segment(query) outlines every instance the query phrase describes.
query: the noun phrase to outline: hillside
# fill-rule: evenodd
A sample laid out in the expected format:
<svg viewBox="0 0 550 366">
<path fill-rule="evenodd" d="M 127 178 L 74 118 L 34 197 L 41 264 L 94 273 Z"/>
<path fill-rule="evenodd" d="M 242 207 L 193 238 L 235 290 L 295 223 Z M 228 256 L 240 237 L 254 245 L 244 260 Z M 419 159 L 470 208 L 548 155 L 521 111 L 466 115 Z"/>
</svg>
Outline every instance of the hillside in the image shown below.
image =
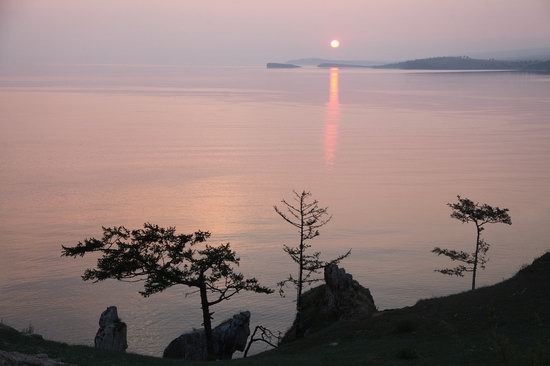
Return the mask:
<svg viewBox="0 0 550 366">
<path fill-rule="evenodd" d="M 528 65 L 522 69 L 522 71 L 531 72 L 546 73 L 550 73 L 550 61 L 541 61 L 543 62 L 538 62 Z"/>
<path fill-rule="evenodd" d="M 465 54 L 473 58 L 486 59 L 511 60 L 519 61 L 522 60 L 532 60 L 539 61 L 550 60 L 550 47 L 541 47 L 537 48 L 527 48 L 506 50 L 494 51 L 488 51 L 466 52 Z"/>
<path fill-rule="evenodd" d="M 375 68 L 387 69 L 430 70 L 520 70 L 534 63 L 534 61 L 505 61 L 490 59 L 476 59 L 468 57 L 431 57 L 433 58 L 428 58 L 405 61 L 396 63 L 373 66 Z"/>
<path fill-rule="evenodd" d="M 223 362 L 219 360 L 216 365 L 306 365 L 529 365 L 550 365 L 550 252 L 546 254 L 521 270 L 512 278 L 495 285 L 445 297 L 421 300 L 415 306 L 375 313 L 373 317 L 357 317 L 353 319 L 336 321 L 308 335 L 302 340 L 286 343 L 278 349 L 246 359 Z M 128 354 L 115 354 L 81 346 L 70 346 L 22 334 L 6 326 L 0 326 L 0 350 L 28 353 L 46 353 L 51 357 L 79 365 L 174 365 L 182 362 Z M 312 300 L 320 290 L 313 289 L 307 296 Z M 316 309 L 308 309 L 313 314 Z"/>
</svg>

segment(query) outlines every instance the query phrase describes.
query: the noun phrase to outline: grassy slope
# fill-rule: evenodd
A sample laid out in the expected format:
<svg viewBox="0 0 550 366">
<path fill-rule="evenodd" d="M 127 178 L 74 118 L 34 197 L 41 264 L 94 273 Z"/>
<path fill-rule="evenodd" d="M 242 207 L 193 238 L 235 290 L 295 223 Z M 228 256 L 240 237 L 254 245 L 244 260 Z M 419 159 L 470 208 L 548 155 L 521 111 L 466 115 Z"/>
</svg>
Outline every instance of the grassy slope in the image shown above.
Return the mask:
<svg viewBox="0 0 550 366">
<path fill-rule="evenodd" d="M 496 285 L 446 297 L 419 301 L 415 306 L 381 312 L 371 319 L 358 319 L 336 322 L 302 340 L 285 344 L 278 349 L 244 360 L 230 361 L 232 365 L 454 365 L 550 365 L 550 253 L 546 253 L 512 278 Z M 83 346 L 69 346 L 22 335 L 12 330 L 0 328 L 0 349 L 15 350 L 26 353 L 46 353 L 50 356 L 81 365 L 173 365 L 182 363 L 135 355 L 122 355 L 99 351 Z M 223 365 L 230 362 L 217 362 L 216 365 Z"/>
</svg>

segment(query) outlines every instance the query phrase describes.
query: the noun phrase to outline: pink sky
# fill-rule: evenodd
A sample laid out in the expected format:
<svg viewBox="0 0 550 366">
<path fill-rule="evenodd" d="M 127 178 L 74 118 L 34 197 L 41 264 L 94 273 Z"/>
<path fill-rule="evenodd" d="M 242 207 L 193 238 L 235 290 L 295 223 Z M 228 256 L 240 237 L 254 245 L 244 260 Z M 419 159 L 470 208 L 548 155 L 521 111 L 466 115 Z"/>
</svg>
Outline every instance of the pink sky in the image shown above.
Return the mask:
<svg viewBox="0 0 550 366">
<path fill-rule="evenodd" d="M 58 63 L 215 64 L 249 64 L 303 57 L 351 58 L 385 60 L 444 55 L 463 55 L 471 52 L 543 47 L 550 47 L 550 0 L 362 0 L 316 1 L 204 0 L 0 0 L 0 62 L 5 64 L 18 63 Z M 329 40 L 339 38 L 342 46 L 337 50 L 330 49 Z"/>
</svg>

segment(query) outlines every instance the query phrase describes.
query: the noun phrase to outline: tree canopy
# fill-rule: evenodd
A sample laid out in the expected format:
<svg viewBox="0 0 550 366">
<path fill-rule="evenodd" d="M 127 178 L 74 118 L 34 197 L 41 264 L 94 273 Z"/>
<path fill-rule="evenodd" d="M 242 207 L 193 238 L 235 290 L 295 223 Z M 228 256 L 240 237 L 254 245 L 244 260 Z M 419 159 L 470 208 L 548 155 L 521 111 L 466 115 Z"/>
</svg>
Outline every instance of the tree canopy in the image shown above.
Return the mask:
<svg viewBox="0 0 550 366">
<path fill-rule="evenodd" d="M 493 207 L 487 204 L 481 204 L 473 201 L 467 198 L 462 198 L 459 194 L 458 202 L 446 204 L 452 209 L 450 216 L 464 223 L 469 223 L 473 222 L 475 224 L 477 237 L 474 252 L 470 253 L 454 250 L 436 247 L 431 251 L 438 255 L 443 255 L 454 261 L 464 263 L 452 268 L 436 269 L 435 271 L 448 275 L 463 277 L 465 272 L 472 272 L 472 289 L 475 289 L 477 271 L 478 267 L 484 270 L 488 260 L 487 255 L 490 245 L 481 236 L 486 224 L 502 223 L 512 225 L 509 209 L 505 208 Z"/>
<path fill-rule="evenodd" d="M 261 286 L 256 278 L 245 278 L 243 274 L 235 271 L 234 267 L 239 265 L 240 260 L 227 242 L 218 246 L 202 245 L 210 237 L 210 233 L 205 231 L 197 231 L 192 234 L 177 234 L 175 227 L 163 228 L 146 222 L 142 229 L 129 230 L 122 226 L 107 228 L 103 226 L 103 235 L 101 239 L 90 238 L 80 242 L 74 247 L 62 246 L 62 255 L 69 257 L 81 257 L 90 253 L 100 253 L 96 267 L 87 269 L 82 276 L 83 280 L 97 282 L 109 279 L 131 282 L 144 281 L 144 286 L 141 295 L 148 296 L 160 292 L 175 285 L 183 285 L 197 289 L 200 294 L 203 313 L 203 323 L 207 340 L 207 350 L 210 357 L 213 353 L 213 349 L 210 307 L 230 298 L 242 291 L 249 291 L 268 294 L 274 292 L 269 288 Z"/>
</svg>

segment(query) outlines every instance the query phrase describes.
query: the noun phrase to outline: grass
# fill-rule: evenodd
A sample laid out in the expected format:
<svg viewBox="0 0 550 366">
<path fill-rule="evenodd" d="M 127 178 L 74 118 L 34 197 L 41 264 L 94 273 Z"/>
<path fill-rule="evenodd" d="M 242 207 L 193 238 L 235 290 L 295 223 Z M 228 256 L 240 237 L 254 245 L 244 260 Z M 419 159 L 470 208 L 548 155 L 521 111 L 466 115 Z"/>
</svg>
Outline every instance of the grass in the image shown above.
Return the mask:
<svg viewBox="0 0 550 366">
<path fill-rule="evenodd" d="M 546 253 L 510 279 L 495 285 L 445 297 L 422 300 L 412 307 L 383 311 L 370 318 L 357 318 L 345 321 L 327 322 L 303 339 L 283 344 L 279 349 L 263 353 L 246 359 L 216 362 L 216 365 L 259 365 L 264 366 L 287 365 L 323 366 L 344 365 L 502 365 L 506 366 L 527 365 L 550 365 L 550 253 Z M 120 354 L 96 350 L 86 346 L 71 346 L 23 334 L 0 324 L 0 349 L 28 353 L 45 353 L 54 358 L 80 365 L 175 365 L 183 362 L 129 354 Z M 205 363 L 184 362 L 188 365 L 200 365 Z M 314 310 L 310 310 L 309 317 L 314 318 Z M 311 297 L 311 304 L 315 303 L 317 297 Z"/>
</svg>

